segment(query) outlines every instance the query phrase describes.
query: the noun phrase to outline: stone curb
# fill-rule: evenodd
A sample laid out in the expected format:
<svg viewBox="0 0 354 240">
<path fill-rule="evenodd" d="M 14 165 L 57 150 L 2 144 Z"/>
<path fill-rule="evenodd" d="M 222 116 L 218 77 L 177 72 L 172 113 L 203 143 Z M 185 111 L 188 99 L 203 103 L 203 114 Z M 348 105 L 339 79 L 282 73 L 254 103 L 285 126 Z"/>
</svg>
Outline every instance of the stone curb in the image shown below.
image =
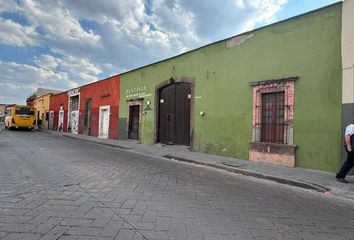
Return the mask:
<svg viewBox="0 0 354 240">
<path fill-rule="evenodd" d="M 69 138 L 74 139 L 80 140 L 93 143 L 104 145 L 117 148 L 127 150 L 132 150 L 134 149 L 130 147 L 126 147 L 117 145 L 104 142 L 94 141 L 96 140 L 84 139 L 73 136 L 67 135 L 61 135 L 61 136 Z"/>
<path fill-rule="evenodd" d="M 278 183 L 284 184 L 297 187 L 315 191 L 323 193 L 330 191 L 331 190 L 327 188 L 316 184 L 285 178 L 269 175 L 249 170 L 241 169 L 236 167 L 228 166 L 220 164 L 216 164 L 206 163 L 188 159 L 183 158 L 171 155 L 166 155 L 163 157 L 173 160 L 181 161 L 195 164 L 200 165 L 216 168 L 243 175 L 248 176 L 274 181 Z"/>
</svg>

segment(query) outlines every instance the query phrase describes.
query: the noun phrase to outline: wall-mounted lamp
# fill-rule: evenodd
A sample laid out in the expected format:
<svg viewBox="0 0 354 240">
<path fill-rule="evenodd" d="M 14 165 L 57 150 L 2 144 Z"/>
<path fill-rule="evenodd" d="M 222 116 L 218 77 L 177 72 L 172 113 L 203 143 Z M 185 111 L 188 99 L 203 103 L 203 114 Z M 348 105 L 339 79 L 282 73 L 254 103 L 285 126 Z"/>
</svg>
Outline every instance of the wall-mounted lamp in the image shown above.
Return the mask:
<svg viewBox="0 0 354 240">
<path fill-rule="evenodd" d="M 146 111 L 152 110 L 151 105 L 151 100 L 148 99 L 146 102 L 146 108 L 143 110 Z"/>
<path fill-rule="evenodd" d="M 205 112 L 203 111 L 201 111 L 200 114 L 200 116 L 204 117 L 205 116 Z"/>
</svg>

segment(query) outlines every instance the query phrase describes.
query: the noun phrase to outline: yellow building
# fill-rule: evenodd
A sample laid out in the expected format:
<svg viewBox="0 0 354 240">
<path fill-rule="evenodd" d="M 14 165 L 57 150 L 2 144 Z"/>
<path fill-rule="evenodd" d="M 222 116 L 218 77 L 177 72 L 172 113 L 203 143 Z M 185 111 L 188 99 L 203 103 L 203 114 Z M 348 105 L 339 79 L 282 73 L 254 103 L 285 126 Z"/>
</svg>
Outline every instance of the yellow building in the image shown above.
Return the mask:
<svg viewBox="0 0 354 240">
<path fill-rule="evenodd" d="M 41 122 L 40 126 L 43 128 L 48 129 L 49 123 L 49 111 L 50 97 L 52 94 L 53 93 L 49 93 L 39 96 L 37 96 L 34 100 L 34 106 L 37 110 L 37 121 Z"/>
</svg>

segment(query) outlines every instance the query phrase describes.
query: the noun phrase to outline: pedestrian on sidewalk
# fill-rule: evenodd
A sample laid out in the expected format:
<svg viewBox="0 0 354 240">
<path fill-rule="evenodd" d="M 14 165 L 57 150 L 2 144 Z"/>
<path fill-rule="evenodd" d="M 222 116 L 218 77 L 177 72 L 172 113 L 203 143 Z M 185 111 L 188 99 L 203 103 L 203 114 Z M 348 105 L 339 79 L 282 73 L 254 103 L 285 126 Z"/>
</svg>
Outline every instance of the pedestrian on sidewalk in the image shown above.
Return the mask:
<svg viewBox="0 0 354 240">
<path fill-rule="evenodd" d="M 347 158 L 340 170 L 336 175 L 337 180 L 340 182 L 344 183 L 348 183 L 345 179 L 347 173 L 351 170 L 354 165 L 354 154 L 353 150 L 354 144 L 354 135 L 353 137 L 354 131 L 354 117 L 352 120 L 353 122 L 346 127 L 345 132 L 344 141 L 345 149 L 347 153 Z"/>
<path fill-rule="evenodd" d="M 37 122 L 39 130 L 40 128 L 41 130 L 42 123 L 42 119 L 40 118 L 38 118 Z"/>
</svg>

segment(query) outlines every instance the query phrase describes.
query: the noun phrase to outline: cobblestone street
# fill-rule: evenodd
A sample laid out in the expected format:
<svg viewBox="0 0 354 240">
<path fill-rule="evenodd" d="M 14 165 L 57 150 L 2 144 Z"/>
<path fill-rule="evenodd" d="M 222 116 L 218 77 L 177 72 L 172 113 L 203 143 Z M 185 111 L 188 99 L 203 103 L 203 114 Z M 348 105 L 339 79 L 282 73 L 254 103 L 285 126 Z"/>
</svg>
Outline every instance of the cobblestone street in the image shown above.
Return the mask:
<svg viewBox="0 0 354 240">
<path fill-rule="evenodd" d="M 0 135 L 0 239 L 59 239 L 63 240 L 80 239 L 134 239 L 193 240 L 302 239 L 354 239 L 354 203 L 348 200 L 316 193 L 267 181 L 191 164 L 146 156 L 129 151 L 35 131 L 11 131 L 1 130 Z"/>
</svg>

